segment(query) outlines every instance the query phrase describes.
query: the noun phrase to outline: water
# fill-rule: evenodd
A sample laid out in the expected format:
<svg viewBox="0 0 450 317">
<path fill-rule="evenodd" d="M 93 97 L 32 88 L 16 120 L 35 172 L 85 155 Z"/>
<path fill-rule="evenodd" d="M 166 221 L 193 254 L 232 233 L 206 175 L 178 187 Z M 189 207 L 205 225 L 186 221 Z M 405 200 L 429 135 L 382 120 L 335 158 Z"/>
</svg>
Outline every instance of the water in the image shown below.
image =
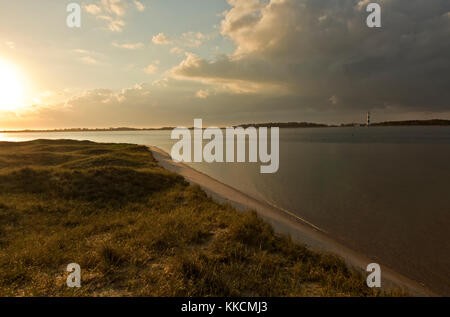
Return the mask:
<svg viewBox="0 0 450 317">
<path fill-rule="evenodd" d="M 368 128 L 284 129 L 280 130 L 280 168 L 277 174 L 259 174 L 259 164 L 225 163 L 192 163 L 191 166 L 254 197 L 289 210 L 326 231 L 342 243 L 373 258 L 375 262 L 384 264 L 424 284 L 440 294 L 450 295 L 450 127 L 375 127 Z M 0 134 L 0 140 L 11 141 L 29 140 L 38 138 L 91 140 L 98 142 L 119 142 L 156 145 L 169 153 L 173 142 L 170 138 L 170 131 L 125 132 L 26 133 Z"/>
</svg>

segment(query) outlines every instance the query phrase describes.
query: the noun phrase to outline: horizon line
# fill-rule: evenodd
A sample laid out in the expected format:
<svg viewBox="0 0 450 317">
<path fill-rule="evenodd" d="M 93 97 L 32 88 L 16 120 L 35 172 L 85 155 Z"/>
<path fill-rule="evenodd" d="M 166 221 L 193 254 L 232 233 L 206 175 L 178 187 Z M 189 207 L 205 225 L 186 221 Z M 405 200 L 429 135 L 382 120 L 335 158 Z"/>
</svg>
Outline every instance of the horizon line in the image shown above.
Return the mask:
<svg viewBox="0 0 450 317">
<path fill-rule="evenodd" d="M 119 131 L 158 131 L 171 130 L 178 127 L 166 126 L 160 127 L 145 127 L 143 128 L 127 127 L 90 128 L 65 128 L 43 129 L 28 129 L 6 130 L 0 130 L 0 133 L 17 133 L 48 132 L 103 132 L 112 131 L 110 132 Z M 275 127 L 279 124 L 279 128 L 315 128 L 338 127 L 352 127 L 365 126 L 368 124 L 354 122 L 350 123 L 330 124 L 307 122 L 275 122 L 253 123 L 249 123 L 218 127 L 218 128 L 223 129 L 230 127 L 236 128 L 237 127 L 264 127 L 262 126 L 271 127 Z M 369 124 L 373 126 L 400 125 L 407 126 L 416 125 L 414 126 L 425 125 L 439 125 L 443 126 L 450 125 L 450 119 L 434 119 L 416 120 L 412 120 L 400 120 L 376 122 Z M 194 127 L 187 127 L 187 129 L 194 129 Z"/>
</svg>

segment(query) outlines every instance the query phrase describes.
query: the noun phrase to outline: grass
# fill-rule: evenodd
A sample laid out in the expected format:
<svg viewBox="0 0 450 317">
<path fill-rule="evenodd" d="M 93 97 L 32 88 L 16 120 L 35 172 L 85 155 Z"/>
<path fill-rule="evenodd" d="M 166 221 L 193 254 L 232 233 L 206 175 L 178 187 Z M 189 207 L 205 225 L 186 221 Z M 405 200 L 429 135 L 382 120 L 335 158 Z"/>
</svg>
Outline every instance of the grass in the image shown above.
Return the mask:
<svg viewBox="0 0 450 317">
<path fill-rule="evenodd" d="M 52 141 L 39 140 L 31 142 L 15 143 L 0 142 L 0 296 L 380 296 L 403 295 L 401 291 L 385 292 L 368 288 L 363 275 L 347 266 L 336 256 L 314 252 L 284 236 L 279 236 L 253 212 L 241 213 L 230 206 L 213 202 L 198 186 L 190 186 L 183 178 L 160 167 L 146 147 L 126 144 L 102 144 L 65 140 Z M 82 288 L 68 288 L 66 266 L 73 261 L 81 266 Z"/>
</svg>

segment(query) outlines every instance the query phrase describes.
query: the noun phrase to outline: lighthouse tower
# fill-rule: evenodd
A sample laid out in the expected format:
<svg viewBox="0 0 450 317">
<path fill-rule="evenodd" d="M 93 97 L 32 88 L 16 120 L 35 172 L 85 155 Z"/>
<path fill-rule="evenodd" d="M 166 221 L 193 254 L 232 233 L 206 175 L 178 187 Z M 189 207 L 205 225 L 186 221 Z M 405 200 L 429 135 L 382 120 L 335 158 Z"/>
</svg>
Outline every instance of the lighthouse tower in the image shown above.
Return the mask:
<svg viewBox="0 0 450 317">
<path fill-rule="evenodd" d="M 370 125 L 370 111 L 368 111 L 367 116 L 367 127 L 371 126 Z"/>
</svg>

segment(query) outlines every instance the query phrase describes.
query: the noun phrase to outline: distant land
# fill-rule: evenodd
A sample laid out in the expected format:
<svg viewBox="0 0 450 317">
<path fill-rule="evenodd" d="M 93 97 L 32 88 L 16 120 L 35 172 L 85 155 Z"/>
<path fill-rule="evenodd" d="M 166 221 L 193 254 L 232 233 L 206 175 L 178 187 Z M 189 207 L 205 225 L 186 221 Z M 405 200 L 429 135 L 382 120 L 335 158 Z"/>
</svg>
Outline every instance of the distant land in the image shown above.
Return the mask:
<svg viewBox="0 0 450 317">
<path fill-rule="evenodd" d="M 397 121 L 392 121 L 376 123 L 372 124 L 374 126 L 446 126 L 450 125 L 450 120 L 436 119 L 432 119 L 434 120 L 419 120 Z"/>
<path fill-rule="evenodd" d="M 257 127 L 269 127 L 292 128 L 312 128 L 335 127 L 364 127 L 367 125 L 364 123 L 343 123 L 339 125 L 331 125 L 315 123 L 303 122 L 289 122 L 285 123 L 265 123 L 249 124 L 237 125 L 240 127 L 248 127 L 252 126 Z M 390 121 L 374 123 L 371 123 L 370 126 L 450 126 L 450 120 L 438 119 L 433 119 L 431 120 L 417 120 L 395 121 Z"/>
<path fill-rule="evenodd" d="M 253 126 L 254 127 L 270 127 L 289 128 L 316 128 L 331 127 L 330 125 L 324 124 L 313 123 L 305 122 L 297 122 L 277 123 L 272 122 L 270 123 L 263 123 L 245 124 L 234 126 L 237 127 L 241 127 L 245 128 Z"/>
<path fill-rule="evenodd" d="M 54 129 L 40 129 L 10 130 L 2 130 L 0 133 L 33 133 L 56 132 L 86 132 L 131 131 L 156 131 L 171 130 L 176 127 L 146 128 L 142 128 L 120 127 L 116 128 L 110 127 L 112 128 L 76 128 Z M 331 125 L 318 123 L 302 122 L 270 122 L 266 123 L 259 123 L 235 125 L 234 127 L 241 127 L 245 128 L 253 126 L 254 127 L 269 127 L 292 128 L 317 128 L 340 127 L 363 127 L 367 125 L 363 123 L 343 123 L 339 125 Z M 374 127 L 381 126 L 450 126 L 450 120 L 438 119 L 433 119 L 431 120 L 416 120 L 394 121 L 390 121 L 373 123 L 370 125 Z"/>
<path fill-rule="evenodd" d="M 111 131 L 109 132 L 118 131 L 153 131 L 172 130 L 173 127 L 149 128 L 143 128 L 121 127 L 116 128 L 110 127 L 112 128 L 75 128 L 53 129 L 35 129 L 13 130 L 4 130 L 0 131 L 0 133 L 32 133 L 55 132 L 106 132 Z"/>
</svg>

